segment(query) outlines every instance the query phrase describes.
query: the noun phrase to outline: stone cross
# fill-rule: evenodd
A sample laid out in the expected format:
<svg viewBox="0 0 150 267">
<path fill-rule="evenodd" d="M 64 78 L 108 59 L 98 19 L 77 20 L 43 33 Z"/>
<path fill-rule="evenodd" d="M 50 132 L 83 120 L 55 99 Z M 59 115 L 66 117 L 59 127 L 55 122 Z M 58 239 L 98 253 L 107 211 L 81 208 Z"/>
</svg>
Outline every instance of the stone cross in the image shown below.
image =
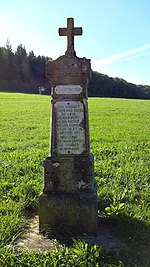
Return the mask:
<svg viewBox="0 0 150 267">
<path fill-rule="evenodd" d="M 45 159 L 44 164 L 44 188 L 39 200 L 39 229 L 41 233 L 48 233 L 55 238 L 61 233 L 69 233 L 73 236 L 81 235 L 84 233 L 91 235 L 96 234 L 97 228 L 97 194 L 94 176 L 94 158 L 90 151 L 89 129 L 87 91 L 91 70 L 90 59 L 82 58 L 77 57 L 74 48 L 74 35 L 83 33 L 81 28 L 74 28 L 73 18 L 69 18 L 68 21 L 67 29 L 59 29 L 60 35 L 67 35 L 68 41 L 68 45 L 66 53 L 62 56 L 53 61 L 49 60 L 46 65 L 46 74 L 50 81 L 52 89 L 51 94 L 52 98 L 51 139 L 50 156 Z"/>
<path fill-rule="evenodd" d="M 59 35 L 62 36 L 67 36 L 67 49 L 66 53 L 71 52 L 75 52 L 74 47 L 74 36 L 78 35 L 82 35 L 82 27 L 75 27 L 74 29 L 74 19 L 72 18 L 68 18 L 67 21 L 67 28 L 59 28 Z"/>
</svg>

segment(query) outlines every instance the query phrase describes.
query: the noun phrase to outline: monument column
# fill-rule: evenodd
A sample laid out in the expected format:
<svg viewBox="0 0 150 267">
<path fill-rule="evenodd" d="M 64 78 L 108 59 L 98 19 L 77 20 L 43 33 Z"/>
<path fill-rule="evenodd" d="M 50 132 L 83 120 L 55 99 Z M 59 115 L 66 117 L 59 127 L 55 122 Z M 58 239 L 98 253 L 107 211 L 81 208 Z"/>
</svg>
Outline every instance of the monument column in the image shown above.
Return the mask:
<svg viewBox="0 0 150 267">
<path fill-rule="evenodd" d="M 97 230 L 97 197 L 96 186 L 94 176 L 94 159 L 92 154 L 90 154 L 89 130 L 87 92 L 87 87 L 89 80 L 91 71 L 90 60 L 85 58 L 78 58 L 74 49 L 74 35 L 82 35 L 82 27 L 74 28 L 74 22 L 73 18 L 67 18 L 67 28 L 60 28 L 58 33 L 62 36 L 67 36 L 67 50 L 65 54 L 54 61 L 48 61 L 46 65 L 46 73 L 50 81 L 52 88 L 52 114 L 51 137 L 51 155 L 44 160 L 44 188 L 39 200 L 39 228 L 41 233 L 49 233 L 52 237 L 60 233 L 67 232 L 74 236 L 81 235 L 84 233 L 90 234 L 96 234 Z"/>
</svg>

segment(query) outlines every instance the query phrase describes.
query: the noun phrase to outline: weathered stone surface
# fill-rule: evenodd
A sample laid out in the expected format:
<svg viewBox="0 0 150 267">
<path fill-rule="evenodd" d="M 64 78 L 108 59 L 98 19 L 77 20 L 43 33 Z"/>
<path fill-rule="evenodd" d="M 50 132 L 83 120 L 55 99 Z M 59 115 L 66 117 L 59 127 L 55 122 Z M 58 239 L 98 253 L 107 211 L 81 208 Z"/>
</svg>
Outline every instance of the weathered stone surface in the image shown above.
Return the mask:
<svg viewBox="0 0 150 267">
<path fill-rule="evenodd" d="M 90 82 L 89 81 L 91 73 L 91 67 L 90 60 L 85 58 L 80 58 L 76 56 L 73 54 L 68 54 L 63 56 L 62 56 L 55 60 L 49 60 L 46 65 L 46 73 L 48 77 L 50 80 L 52 87 L 54 88 L 58 85 L 82 85 L 80 86 L 86 85 Z"/>
<path fill-rule="evenodd" d="M 92 154 L 91 153 L 89 157 L 71 157 L 65 158 L 59 157 L 53 158 L 55 157 L 47 157 L 45 161 L 44 162 L 44 175 L 45 183 L 44 192 L 77 192 L 94 192 L 95 195 L 96 190 L 94 176 L 94 159 Z"/>
<path fill-rule="evenodd" d="M 53 237 L 59 233 L 61 234 L 68 233 L 72 236 L 77 236 L 81 234 L 85 234 L 94 235 L 97 233 L 97 220 L 94 218 L 97 218 L 97 200 L 94 194 L 84 193 L 79 194 L 63 193 L 58 193 L 48 193 L 47 194 L 43 193 L 40 198 L 40 203 L 41 211 L 39 219 L 40 232 L 44 234 L 46 233 Z"/>
<path fill-rule="evenodd" d="M 61 230 L 76 235 L 80 235 L 84 233 L 90 234 L 96 234 L 97 228 L 97 196 L 96 185 L 94 177 L 94 156 L 90 154 L 89 129 L 88 112 L 87 91 L 87 87 L 90 77 L 91 69 L 90 60 L 85 58 L 77 58 L 74 48 L 74 35 L 78 34 L 82 30 L 74 28 L 73 19 L 68 19 L 67 25 L 67 29 L 58 30 L 60 34 L 68 37 L 67 50 L 65 54 L 54 61 L 49 61 L 46 65 L 46 73 L 52 85 L 52 114 L 51 137 L 51 156 L 46 158 L 44 162 L 44 190 L 40 197 L 39 206 L 39 228 L 42 233 L 48 232 L 53 235 Z"/>
</svg>

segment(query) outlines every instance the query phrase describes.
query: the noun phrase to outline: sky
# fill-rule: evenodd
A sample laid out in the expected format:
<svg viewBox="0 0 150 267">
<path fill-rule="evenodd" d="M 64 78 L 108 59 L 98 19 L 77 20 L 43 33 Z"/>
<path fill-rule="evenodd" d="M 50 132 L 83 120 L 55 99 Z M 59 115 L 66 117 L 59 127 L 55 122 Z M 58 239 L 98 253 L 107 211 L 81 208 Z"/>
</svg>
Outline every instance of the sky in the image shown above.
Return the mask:
<svg viewBox="0 0 150 267">
<path fill-rule="evenodd" d="M 34 51 L 35 55 L 47 56 L 55 59 L 65 53 L 67 46 L 67 38 L 58 35 L 58 27 L 67 27 L 67 18 L 72 17 L 74 20 L 75 27 L 83 27 L 83 36 L 75 36 L 75 48 L 77 56 L 91 59 L 92 70 L 105 74 L 111 77 L 118 77 L 130 82 L 137 84 L 150 85 L 150 0 L 0 0 L 0 46 L 5 46 L 8 37 L 14 52 L 19 44 L 25 46 L 27 52 Z"/>
</svg>

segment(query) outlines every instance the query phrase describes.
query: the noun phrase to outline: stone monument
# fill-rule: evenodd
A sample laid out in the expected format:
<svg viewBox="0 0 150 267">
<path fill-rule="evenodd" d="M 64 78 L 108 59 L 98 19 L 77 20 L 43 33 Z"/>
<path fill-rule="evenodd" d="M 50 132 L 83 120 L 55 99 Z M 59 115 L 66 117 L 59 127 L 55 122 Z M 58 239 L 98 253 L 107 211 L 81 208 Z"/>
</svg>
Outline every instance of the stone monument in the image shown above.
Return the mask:
<svg viewBox="0 0 150 267">
<path fill-rule="evenodd" d="M 59 28 L 59 35 L 63 36 L 67 36 L 67 50 L 64 55 L 53 61 L 48 61 L 46 65 L 46 74 L 50 81 L 52 88 L 51 97 L 52 95 L 52 114 L 51 137 L 51 155 L 44 160 L 44 188 L 43 192 L 40 196 L 39 203 L 39 229 L 41 233 L 48 233 L 54 237 L 58 233 L 68 233 L 73 236 L 81 235 L 85 233 L 89 235 L 97 234 L 97 194 L 94 176 L 94 159 L 92 154 L 90 154 L 89 133 L 87 91 L 91 70 L 90 59 L 82 58 L 77 57 L 74 47 L 74 35 L 82 35 L 82 27 L 74 27 L 74 18 L 67 18 L 67 28 Z"/>
</svg>

